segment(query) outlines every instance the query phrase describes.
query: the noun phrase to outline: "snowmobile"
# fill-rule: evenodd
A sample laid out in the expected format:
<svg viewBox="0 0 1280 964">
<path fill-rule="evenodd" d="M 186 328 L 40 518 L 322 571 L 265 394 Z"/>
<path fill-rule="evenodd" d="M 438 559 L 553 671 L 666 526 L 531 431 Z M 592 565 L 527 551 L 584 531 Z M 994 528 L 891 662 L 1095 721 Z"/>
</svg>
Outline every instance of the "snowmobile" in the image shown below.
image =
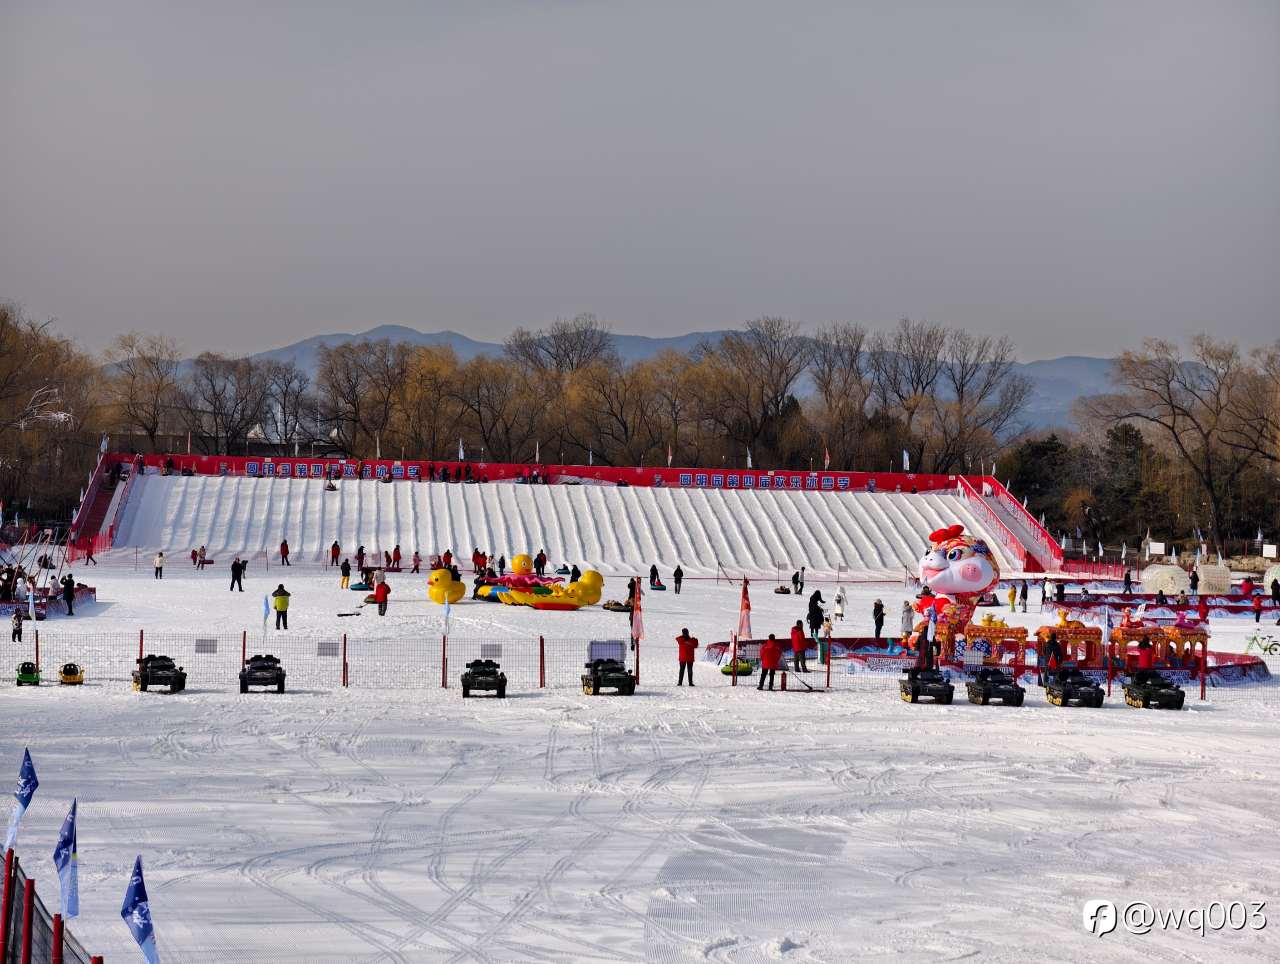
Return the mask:
<svg viewBox="0 0 1280 964">
<path fill-rule="evenodd" d="M 59 683 L 62 685 L 82 685 L 84 682 L 84 669 L 74 662 L 69 662 L 61 667 L 59 674 Z"/>
<path fill-rule="evenodd" d="M 1104 704 L 1105 692 L 1094 679 L 1076 669 L 1060 669 L 1044 682 L 1046 701 L 1055 706 L 1068 706 L 1074 701 L 1078 706 L 1099 708 Z"/>
<path fill-rule="evenodd" d="M 176 693 L 185 689 L 187 675 L 182 667 L 176 666 L 173 660 L 165 655 L 155 655 L 149 654 L 138 660 L 138 668 L 132 672 L 134 690 L 147 691 L 149 687 L 161 687 L 168 686 L 170 693 Z"/>
<path fill-rule="evenodd" d="M 507 678 L 500 670 L 500 664 L 493 660 L 481 659 L 466 663 L 466 670 L 461 677 L 462 697 L 467 698 L 472 695 L 472 691 L 492 691 L 497 699 L 505 698 Z"/>
<path fill-rule="evenodd" d="M 239 672 L 239 689 L 242 694 L 248 692 L 250 686 L 275 687 L 277 693 L 285 693 L 286 673 L 278 658 L 271 654 L 263 655 L 255 654 L 249 658 L 246 664 Z"/>
<path fill-rule="evenodd" d="M 1185 694 L 1182 688 L 1155 670 L 1143 669 L 1135 672 L 1130 681 L 1124 685 L 1124 696 L 1126 704 L 1136 707 L 1181 710 L 1184 704 Z"/>
<path fill-rule="evenodd" d="M 25 685 L 36 686 L 40 686 L 40 671 L 34 662 L 24 661 L 17 666 L 16 675 L 16 685 L 21 686 Z"/>
<path fill-rule="evenodd" d="M 1015 706 L 1023 705 L 1026 691 L 1010 676 L 1002 670 L 994 667 L 979 669 L 974 679 L 966 682 L 966 689 L 969 702 L 980 705 L 987 705 L 993 700 L 1000 700 L 1004 705 Z"/>
<path fill-rule="evenodd" d="M 930 697 L 935 703 L 948 704 L 953 703 L 954 687 L 947 677 L 937 670 L 912 667 L 903 670 L 907 678 L 900 680 L 900 696 L 902 700 L 911 703 L 918 703 L 921 697 Z"/>
<path fill-rule="evenodd" d="M 596 659 L 583 665 L 589 671 L 581 676 L 583 693 L 587 695 L 600 695 L 602 688 L 615 688 L 618 695 L 634 695 L 636 683 L 634 675 L 620 661 L 612 659 Z"/>
</svg>

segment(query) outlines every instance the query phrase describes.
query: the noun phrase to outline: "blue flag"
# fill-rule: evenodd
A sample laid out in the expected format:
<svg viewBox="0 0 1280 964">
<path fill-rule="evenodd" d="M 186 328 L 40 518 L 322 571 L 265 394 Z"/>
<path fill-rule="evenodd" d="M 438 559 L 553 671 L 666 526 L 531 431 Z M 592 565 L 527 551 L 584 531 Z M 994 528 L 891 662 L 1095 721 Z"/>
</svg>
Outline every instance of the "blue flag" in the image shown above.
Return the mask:
<svg viewBox="0 0 1280 964">
<path fill-rule="evenodd" d="M 14 794 L 15 802 L 3 849 L 7 851 L 15 845 L 20 823 L 39 784 L 35 770 L 28 750 L 24 750 L 24 754 Z"/>
<path fill-rule="evenodd" d="M 63 823 L 53 855 L 53 859 L 59 876 L 61 895 L 61 913 L 64 919 L 70 919 L 79 915 L 78 886 L 78 868 L 76 826 L 77 803 L 74 798 L 70 809 Z"/>
<path fill-rule="evenodd" d="M 271 609 L 269 596 L 264 594 L 263 615 L 264 627 L 270 617 L 270 613 Z"/>
<path fill-rule="evenodd" d="M 141 950 L 148 964 L 158 964 L 159 958 L 144 880 L 140 854 L 136 860 L 121 910 L 121 916 Z"/>
</svg>

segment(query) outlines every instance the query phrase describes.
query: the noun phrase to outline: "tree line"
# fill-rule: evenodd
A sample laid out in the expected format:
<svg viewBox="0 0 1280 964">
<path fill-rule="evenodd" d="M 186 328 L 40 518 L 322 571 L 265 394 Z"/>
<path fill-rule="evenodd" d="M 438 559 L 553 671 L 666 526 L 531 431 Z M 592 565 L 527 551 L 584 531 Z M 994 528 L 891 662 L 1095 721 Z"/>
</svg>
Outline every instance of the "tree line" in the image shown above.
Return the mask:
<svg viewBox="0 0 1280 964">
<path fill-rule="evenodd" d="M 741 467 L 749 455 L 757 467 L 860 469 L 901 468 L 904 452 L 913 471 L 972 472 L 994 463 L 1050 522 L 1072 527 L 1078 518 L 1109 533 L 1124 528 L 1117 506 L 1149 505 L 1150 518 L 1227 534 L 1245 518 L 1259 520 L 1246 496 L 1267 464 L 1273 480 L 1280 437 L 1280 347 L 1244 355 L 1236 346 L 1200 337 L 1184 352 L 1167 342 L 1153 342 L 1116 360 L 1116 393 L 1080 402 L 1075 431 L 1051 437 L 1026 434 L 1022 420 L 1032 385 L 1017 369 L 1014 342 L 908 318 L 882 332 L 842 322 L 807 332 L 788 318 L 762 317 L 683 353 L 670 350 L 639 362 L 622 359 L 610 330 L 591 314 L 511 333 L 499 354 L 461 361 L 451 349 L 363 339 L 321 348 L 314 372 L 285 362 L 204 352 L 191 359 L 171 337 L 132 333 L 119 336 L 101 358 L 90 357 L 46 325 L 26 320 L 14 306 L 0 306 L 0 494 L 9 507 L 30 497 L 37 512 L 67 512 L 93 463 L 101 433 L 112 435 L 114 447 L 154 452 L 191 450 L 203 454 L 293 454 L 450 459 L 461 439 L 472 459 L 580 463 Z M 1114 494 L 1110 459 L 1137 458 L 1150 484 L 1134 499 Z M 1205 501 L 1205 512 L 1191 512 L 1192 489 Z M 1108 443 L 1108 430 L 1124 425 L 1123 442 Z"/>
</svg>

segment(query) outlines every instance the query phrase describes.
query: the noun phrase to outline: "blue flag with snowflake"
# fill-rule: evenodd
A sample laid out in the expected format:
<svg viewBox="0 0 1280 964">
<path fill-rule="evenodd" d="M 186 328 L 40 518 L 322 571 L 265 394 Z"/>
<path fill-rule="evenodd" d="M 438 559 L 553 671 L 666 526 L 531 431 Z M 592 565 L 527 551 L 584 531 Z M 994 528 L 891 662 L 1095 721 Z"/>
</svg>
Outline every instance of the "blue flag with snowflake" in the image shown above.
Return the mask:
<svg viewBox="0 0 1280 964">
<path fill-rule="evenodd" d="M 79 915 L 78 888 L 78 870 L 76 820 L 77 803 L 74 799 L 62 826 L 53 855 L 59 878 L 61 895 L 61 913 L 64 919 L 70 919 Z"/>
<path fill-rule="evenodd" d="M 148 964 L 159 964 L 159 958 L 144 880 L 140 854 L 137 856 L 121 910 L 121 916 L 141 950 L 144 957 Z"/>
<path fill-rule="evenodd" d="M 37 776 L 28 750 L 24 750 L 24 754 L 14 794 L 15 801 L 5 841 L 4 850 L 12 849 L 16 842 L 19 826 L 24 815 L 39 784 Z"/>
</svg>

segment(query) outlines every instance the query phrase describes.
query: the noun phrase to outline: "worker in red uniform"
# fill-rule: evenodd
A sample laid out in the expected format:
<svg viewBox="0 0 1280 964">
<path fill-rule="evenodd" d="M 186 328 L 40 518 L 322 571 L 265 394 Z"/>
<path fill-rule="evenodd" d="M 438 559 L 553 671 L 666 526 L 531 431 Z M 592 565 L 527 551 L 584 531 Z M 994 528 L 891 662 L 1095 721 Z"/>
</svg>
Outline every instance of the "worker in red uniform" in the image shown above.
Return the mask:
<svg viewBox="0 0 1280 964">
<path fill-rule="evenodd" d="M 1147 637 L 1143 637 L 1138 644 L 1137 659 L 1137 668 L 1141 670 L 1146 669 L 1153 669 L 1155 652 L 1150 641 Z"/>
<path fill-rule="evenodd" d="M 378 616 L 383 616 L 386 614 L 390 590 L 389 584 L 384 580 L 376 584 L 374 592 L 375 601 L 377 605 Z"/>
<path fill-rule="evenodd" d="M 795 672 L 804 673 L 809 672 L 806 663 L 806 651 L 808 647 L 808 640 L 805 634 L 803 622 L 798 619 L 790 631 L 790 637 L 794 668 Z"/>
<path fill-rule="evenodd" d="M 1252 597 L 1252 607 L 1255 618 L 1255 623 L 1259 625 L 1263 607 L 1263 597 L 1260 593 Z"/>
<path fill-rule="evenodd" d="M 695 658 L 695 652 L 699 645 L 697 638 L 690 636 L 688 628 L 682 628 L 682 632 L 676 639 L 678 647 L 679 671 L 678 686 L 682 685 L 687 674 L 690 687 L 694 686 L 692 671 Z"/>
<path fill-rule="evenodd" d="M 399 569 L 401 565 L 402 556 L 399 544 L 396 544 L 393 549 L 391 556 L 392 568 Z"/>
<path fill-rule="evenodd" d="M 330 567 L 338 567 L 341 550 L 339 542 L 335 540 L 330 547 Z"/>
<path fill-rule="evenodd" d="M 279 553 L 282 565 L 289 566 L 289 556 L 290 550 L 287 540 L 282 540 L 279 549 Z"/>
<path fill-rule="evenodd" d="M 763 690 L 767 677 L 769 690 L 773 691 L 776 671 L 780 668 L 782 653 L 782 645 L 771 633 L 768 638 L 761 646 L 760 655 L 761 675 L 757 690 Z"/>
</svg>

